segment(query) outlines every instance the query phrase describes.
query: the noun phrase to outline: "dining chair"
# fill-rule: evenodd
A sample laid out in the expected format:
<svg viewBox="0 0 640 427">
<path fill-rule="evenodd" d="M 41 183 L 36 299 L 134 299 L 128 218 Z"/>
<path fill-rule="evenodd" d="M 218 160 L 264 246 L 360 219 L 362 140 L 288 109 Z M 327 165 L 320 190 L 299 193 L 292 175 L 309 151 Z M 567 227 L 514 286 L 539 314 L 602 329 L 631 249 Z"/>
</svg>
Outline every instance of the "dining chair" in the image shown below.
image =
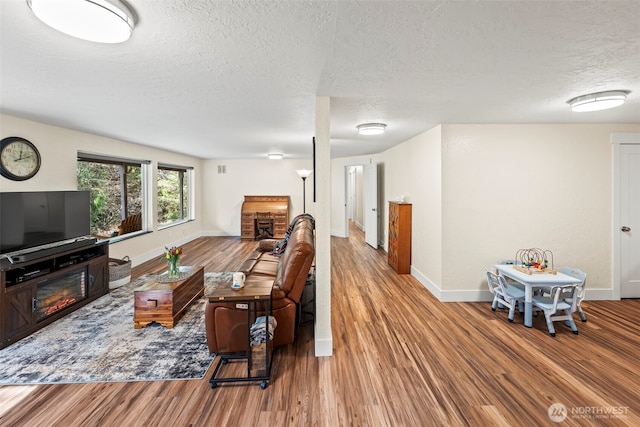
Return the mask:
<svg viewBox="0 0 640 427">
<path fill-rule="evenodd" d="M 532 299 L 532 305 L 534 310 L 543 311 L 544 313 L 549 333 L 552 337 L 556 337 L 556 331 L 552 322 L 564 320 L 571 329 L 574 334 L 578 334 L 577 327 L 573 319 L 573 314 L 576 310 L 577 303 L 578 285 L 570 284 L 572 285 L 552 286 L 546 295 L 534 295 Z"/>
<path fill-rule="evenodd" d="M 586 322 L 587 320 L 586 316 L 581 306 L 581 301 L 584 299 L 585 293 L 586 273 L 576 268 L 568 267 L 564 267 L 561 269 L 561 273 L 574 277 L 582 281 L 578 284 L 577 295 L 576 310 L 582 322 Z"/>
<path fill-rule="evenodd" d="M 525 294 L 523 289 L 507 284 L 505 278 L 491 271 L 487 271 L 487 280 L 490 292 L 493 294 L 492 309 L 494 312 L 498 306 L 505 306 L 509 308 L 508 322 L 512 322 L 514 318 L 516 305 L 521 304 L 524 300 Z"/>
</svg>

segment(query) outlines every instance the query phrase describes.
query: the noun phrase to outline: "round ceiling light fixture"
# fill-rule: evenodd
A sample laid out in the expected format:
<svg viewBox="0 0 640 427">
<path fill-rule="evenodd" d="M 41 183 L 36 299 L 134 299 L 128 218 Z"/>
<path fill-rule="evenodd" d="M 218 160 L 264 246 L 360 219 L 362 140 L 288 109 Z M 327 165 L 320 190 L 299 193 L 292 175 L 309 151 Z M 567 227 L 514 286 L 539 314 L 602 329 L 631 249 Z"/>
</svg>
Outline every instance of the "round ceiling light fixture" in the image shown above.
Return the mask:
<svg viewBox="0 0 640 427">
<path fill-rule="evenodd" d="M 282 160 L 284 156 L 282 153 L 269 153 L 268 156 L 269 159 L 272 160 Z"/>
<path fill-rule="evenodd" d="M 626 101 L 626 97 L 630 92 L 628 91 L 618 90 L 616 91 L 607 91 L 590 94 L 577 97 L 570 100 L 568 102 L 574 112 L 583 112 L 596 111 L 613 108 L 621 105 Z"/>
<path fill-rule="evenodd" d="M 77 38 L 100 43 L 120 43 L 130 39 L 135 23 L 133 15 L 129 7 L 119 0 L 27 0 L 28 5 L 37 18 L 49 26 L 59 31 Z"/>
<path fill-rule="evenodd" d="M 382 123 L 368 123 L 362 124 L 357 126 L 358 132 L 361 135 L 378 135 L 384 133 L 387 125 Z"/>
</svg>

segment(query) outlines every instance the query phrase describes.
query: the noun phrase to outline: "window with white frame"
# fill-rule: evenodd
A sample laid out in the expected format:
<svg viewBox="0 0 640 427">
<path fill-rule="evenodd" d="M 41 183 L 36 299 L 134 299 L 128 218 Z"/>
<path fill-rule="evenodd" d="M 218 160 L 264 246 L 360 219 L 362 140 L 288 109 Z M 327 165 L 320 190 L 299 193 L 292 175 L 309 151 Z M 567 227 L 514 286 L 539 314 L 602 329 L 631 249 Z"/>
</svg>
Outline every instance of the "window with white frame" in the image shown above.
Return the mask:
<svg viewBox="0 0 640 427">
<path fill-rule="evenodd" d="M 191 167 L 178 166 L 163 164 L 158 164 L 157 193 L 157 219 L 159 227 L 167 226 L 191 219 L 190 198 L 190 184 L 192 171 Z"/>
<path fill-rule="evenodd" d="M 91 235 L 100 238 L 110 238 L 132 233 L 144 231 L 148 222 L 145 213 L 146 200 L 145 179 L 150 162 L 84 153 L 78 153 L 77 164 L 77 176 L 78 190 L 89 190 L 91 206 Z"/>
</svg>

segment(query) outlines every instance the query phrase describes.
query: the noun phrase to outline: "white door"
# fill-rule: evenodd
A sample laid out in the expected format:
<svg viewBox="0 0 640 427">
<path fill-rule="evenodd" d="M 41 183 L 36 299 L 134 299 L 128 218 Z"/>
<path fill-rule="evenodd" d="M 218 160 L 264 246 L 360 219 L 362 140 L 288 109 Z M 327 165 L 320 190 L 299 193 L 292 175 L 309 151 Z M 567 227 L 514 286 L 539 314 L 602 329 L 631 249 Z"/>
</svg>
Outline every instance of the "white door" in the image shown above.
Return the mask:
<svg viewBox="0 0 640 427">
<path fill-rule="evenodd" d="M 364 217 L 365 239 L 366 243 L 375 248 L 378 247 L 378 196 L 377 164 L 373 163 L 364 165 Z"/>
<path fill-rule="evenodd" d="M 620 239 L 620 277 L 621 281 L 620 292 L 621 298 L 640 298 L 640 145 L 620 145 L 620 216 L 621 220 Z"/>
<path fill-rule="evenodd" d="M 355 202 L 356 184 L 355 186 L 356 176 L 355 171 L 353 167 L 347 168 L 348 174 L 348 179 L 347 202 L 347 220 L 355 220 L 356 216 L 355 211 Z"/>
</svg>

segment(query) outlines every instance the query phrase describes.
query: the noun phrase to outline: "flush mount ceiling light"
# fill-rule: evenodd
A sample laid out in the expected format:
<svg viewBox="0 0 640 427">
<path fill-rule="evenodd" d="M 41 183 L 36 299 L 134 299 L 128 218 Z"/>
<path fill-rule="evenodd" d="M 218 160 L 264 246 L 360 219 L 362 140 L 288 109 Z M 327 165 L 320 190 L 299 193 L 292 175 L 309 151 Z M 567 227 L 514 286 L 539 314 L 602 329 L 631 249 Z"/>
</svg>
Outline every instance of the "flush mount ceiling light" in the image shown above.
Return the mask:
<svg viewBox="0 0 640 427">
<path fill-rule="evenodd" d="M 568 101 L 571 107 L 574 112 L 585 112 L 602 110 L 616 107 L 623 104 L 629 91 L 606 91 L 580 96 L 572 99 Z"/>
<path fill-rule="evenodd" d="M 129 39 L 135 24 L 132 12 L 124 3 L 118 0 L 27 0 L 27 3 L 37 18 L 52 28 L 69 35 L 86 40 L 101 43 L 120 43 Z"/>
<path fill-rule="evenodd" d="M 361 135 L 378 135 L 384 133 L 387 125 L 382 123 L 368 123 L 362 124 L 357 126 L 358 132 Z"/>
<path fill-rule="evenodd" d="M 268 156 L 269 159 L 272 160 L 279 160 L 283 159 L 284 155 L 281 153 L 269 153 Z"/>
</svg>

